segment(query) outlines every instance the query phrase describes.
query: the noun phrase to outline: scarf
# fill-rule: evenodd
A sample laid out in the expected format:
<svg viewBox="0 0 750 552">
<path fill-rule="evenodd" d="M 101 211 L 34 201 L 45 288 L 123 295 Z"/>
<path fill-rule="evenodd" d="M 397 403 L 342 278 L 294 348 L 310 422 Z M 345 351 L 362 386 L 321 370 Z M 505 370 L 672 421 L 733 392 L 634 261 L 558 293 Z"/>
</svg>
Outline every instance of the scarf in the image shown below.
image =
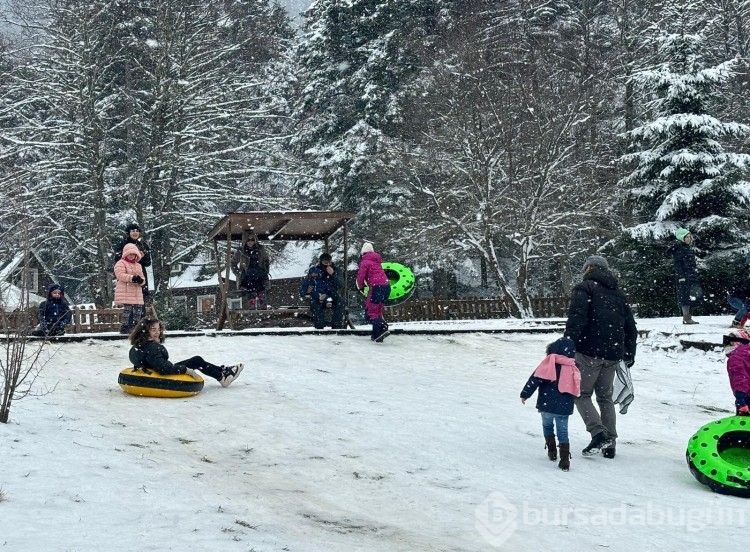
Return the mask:
<svg viewBox="0 0 750 552">
<path fill-rule="evenodd" d="M 581 377 L 580 372 L 573 359 L 563 355 L 551 354 L 546 356 L 536 369 L 533 375 L 543 380 L 553 381 L 557 381 L 556 364 L 560 364 L 561 368 L 558 386 L 559 391 L 563 393 L 568 393 L 577 397 L 580 396 L 580 389 Z"/>
</svg>

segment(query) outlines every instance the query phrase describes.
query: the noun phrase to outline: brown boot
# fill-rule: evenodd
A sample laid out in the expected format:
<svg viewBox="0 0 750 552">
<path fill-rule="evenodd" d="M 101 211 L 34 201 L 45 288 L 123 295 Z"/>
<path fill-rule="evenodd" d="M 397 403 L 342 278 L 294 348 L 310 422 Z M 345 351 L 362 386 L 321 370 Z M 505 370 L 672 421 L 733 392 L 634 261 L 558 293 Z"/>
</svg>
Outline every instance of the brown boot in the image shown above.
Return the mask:
<svg viewBox="0 0 750 552">
<path fill-rule="evenodd" d="M 559 445 L 560 453 L 560 461 L 558 465 L 559 468 L 564 471 L 569 471 L 571 454 L 570 453 L 570 443 L 562 443 Z"/>
<path fill-rule="evenodd" d="M 557 445 L 556 440 L 554 435 L 547 437 L 545 435 L 545 447 L 547 450 L 548 457 L 551 462 L 557 460 Z"/>
</svg>

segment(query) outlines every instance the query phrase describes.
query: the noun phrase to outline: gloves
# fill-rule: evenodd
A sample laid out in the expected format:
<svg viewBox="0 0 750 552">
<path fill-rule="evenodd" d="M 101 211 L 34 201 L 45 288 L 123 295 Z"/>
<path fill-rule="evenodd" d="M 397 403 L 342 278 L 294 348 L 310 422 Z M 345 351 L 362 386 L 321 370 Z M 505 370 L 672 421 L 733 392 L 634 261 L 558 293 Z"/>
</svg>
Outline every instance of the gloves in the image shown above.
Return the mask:
<svg viewBox="0 0 750 552">
<path fill-rule="evenodd" d="M 144 279 L 141 276 L 137 275 L 133 275 L 131 279 L 133 283 L 139 284 L 143 284 L 144 283 Z"/>
<path fill-rule="evenodd" d="M 750 416 L 750 408 L 746 405 L 737 409 L 737 415 L 740 416 Z"/>
<path fill-rule="evenodd" d="M 322 293 L 320 294 L 319 294 L 318 298 L 320 302 L 324 302 L 327 296 L 327 295 Z"/>
<path fill-rule="evenodd" d="M 181 373 L 188 375 L 194 378 L 195 379 L 197 379 L 198 375 L 194 369 L 190 368 L 187 367 L 181 364 L 174 365 L 177 366 L 185 370 Z"/>
<path fill-rule="evenodd" d="M 627 367 L 627 368 L 631 368 L 634 364 L 634 359 L 629 359 L 624 361 Z"/>
</svg>

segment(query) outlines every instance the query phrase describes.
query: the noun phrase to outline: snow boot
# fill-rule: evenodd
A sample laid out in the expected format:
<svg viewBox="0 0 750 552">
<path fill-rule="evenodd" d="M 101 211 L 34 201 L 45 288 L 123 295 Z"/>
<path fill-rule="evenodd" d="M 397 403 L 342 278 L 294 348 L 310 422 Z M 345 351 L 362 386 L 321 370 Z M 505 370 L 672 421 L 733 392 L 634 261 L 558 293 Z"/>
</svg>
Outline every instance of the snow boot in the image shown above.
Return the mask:
<svg viewBox="0 0 750 552">
<path fill-rule="evenodd" d="M 700 323 L 696 321 L 689 315 L 684 317 L 682 323 L 685 325 L 689 325 L 698 324 Z"/>
<path fill-rule="evenodd" d="M 607 435 L 606 431 L 603 431 L 593 436 L 591 441 L 587 447 L 582 450 L 582 456 L 592 456 L 600 454 L 601 450 L 604 448 L 608 448 L 614 445 L 614 440 Z"/>
<path fill-rule="evenodd" d="M 545 436 L 545 447 L 547 450 L 547 454 L 550 461 L 554 461 L 557 460 L 557 445 L 555 435 L 549 436 L 550 437 Z"/>
<path fill-rule="evenodd" d="M 570 462 L 571 456 L 569 443 L 562 443 L 559 445 L 560 453 L 560 460 L 557 466 L 563 471 L 569 471 L 570 467 Z"/>
</svg>

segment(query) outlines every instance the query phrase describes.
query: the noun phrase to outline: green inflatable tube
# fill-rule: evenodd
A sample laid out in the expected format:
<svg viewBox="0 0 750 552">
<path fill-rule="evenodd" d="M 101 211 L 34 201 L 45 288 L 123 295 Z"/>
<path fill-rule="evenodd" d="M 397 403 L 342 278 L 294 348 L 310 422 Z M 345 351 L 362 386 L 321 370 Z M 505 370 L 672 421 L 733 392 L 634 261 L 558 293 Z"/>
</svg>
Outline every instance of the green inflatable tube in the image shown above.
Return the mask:
<svg viewBox="0 0 750 552">
<path fill-rule="evenodd" d="M 719 493 L 750 498 L 750 417 L 732 416 L 709 423 L 703 426 L 693 435 L 688 443 L 686 458 L 690 471 L 699 482 Z"/>
<path fill-rule="evenodd" d="M 383 262 L 381 265 L 389 280 L 390 286 L 390 293 L 385 306 L 393 306 L 405 302 L 412 294 L 416 288 L 416 280 L 413 271 L 407 267 L 401 264 L 393 262 Z M 366 286 L 362 292 L 365 296 L 369 293 Z"/>
</svg>

